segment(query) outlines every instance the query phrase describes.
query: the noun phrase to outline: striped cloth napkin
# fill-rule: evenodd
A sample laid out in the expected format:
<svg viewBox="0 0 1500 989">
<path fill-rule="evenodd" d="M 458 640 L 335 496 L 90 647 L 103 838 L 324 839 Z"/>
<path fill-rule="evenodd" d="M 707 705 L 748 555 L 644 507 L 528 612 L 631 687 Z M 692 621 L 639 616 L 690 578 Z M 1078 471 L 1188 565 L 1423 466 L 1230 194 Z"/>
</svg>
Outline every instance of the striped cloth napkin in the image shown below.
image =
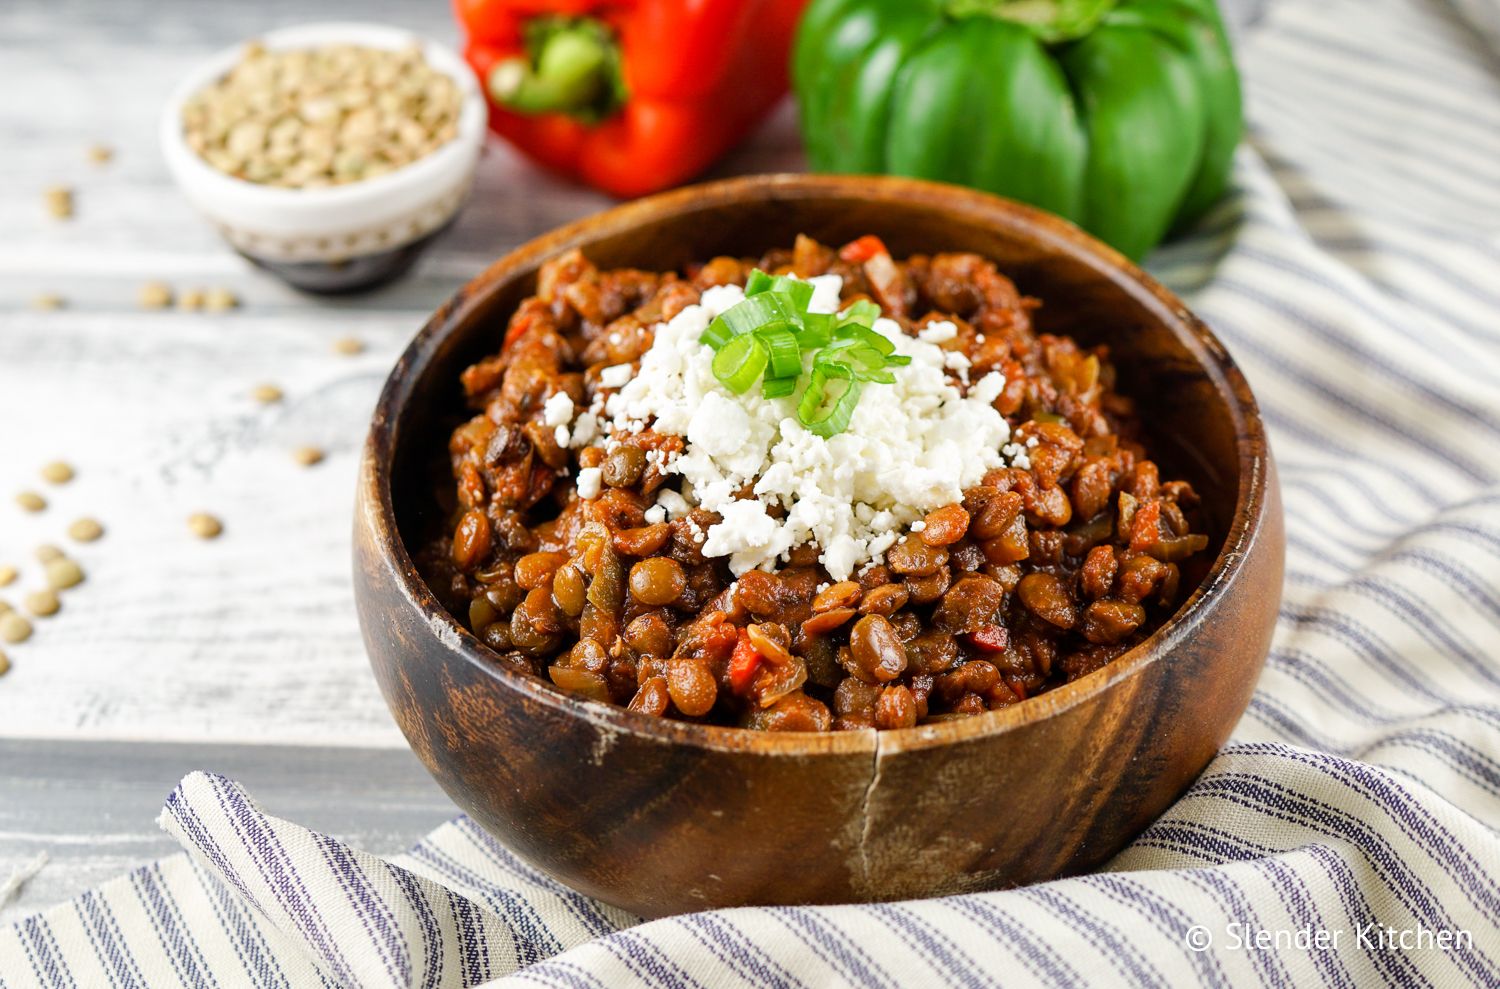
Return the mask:
<svg viewBox="0 0 1500 989">
<path fill-rule="evenodd" d="M 537 873 L 464 818 L 445 825 L 403 856 L 387 862 L 263 813 L 234 782 L 195 773 L 171 795 L 160 822 L 188 851 L 0 932 L 0 986 L 454 986 L 490 983 L 559 987 L 917 985 L 1500 985 L 1500 475 L 1500 9 L 1490 0 L 1284 0 L 1241 39 L 1252 132 L 1238 162 L 1237 191 L 1191 238 L 1159 251 L 1152 266 L 1216 328 L 1243 366 L 1265 410 L 1282 473 L 1288 515 L 1289 571 L 1282 619 L 1265 675 L 1235 738 L 1178 804 L 1099 874 L 1005 892 L 875 906 L 731 910 L 645 922 L 585 899 Z"/>
</svg>

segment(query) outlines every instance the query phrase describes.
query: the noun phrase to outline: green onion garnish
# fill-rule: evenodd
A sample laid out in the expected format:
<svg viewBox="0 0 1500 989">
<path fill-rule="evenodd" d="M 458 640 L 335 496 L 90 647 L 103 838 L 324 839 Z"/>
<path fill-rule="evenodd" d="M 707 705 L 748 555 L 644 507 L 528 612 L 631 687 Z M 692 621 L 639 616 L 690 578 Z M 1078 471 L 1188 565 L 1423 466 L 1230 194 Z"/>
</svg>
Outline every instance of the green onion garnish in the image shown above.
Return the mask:
<svg viewBox="0 0 1500 989">
<path fill-rule="evenodd" d="M 827 438 L 844 431 L 850 422 L 861 391 L 862 382 L 850 373 L 848 368 L 841 364 L 831 363 L 824 365 L 815 365 L 810 382 L 798 405 L 798 420 L 816 435 Z M 843 384 L 831 390 L 829 385 Z"/>
<path fill-rule="evenodd" d="M 803 372 L 803 353 L 812 352 L 810 382 L 798 401 L 797 418 L 811 431 L 825 438 L 846 430 L 865 382 L 894 384 L 895 378 L 888 368 L 910 364 L 910 358 L 894 354 L 895 343 L 872 328 L 881 308 L 869 300 L 859 300 L 838 315 L 807 312 L 815 287 L 809 282 L 785 275 L 773 276 L 756 268 L 747 279 L 744 300 L 714 319 L 699 339 L 715 351 L 712 369 L 716 378 L 734 393 L 742 393 L 764 375 L 761 394 L 768 399 L 794 395 Z"/>
<path fill-rule="evenodd" d="M 795 375 L 790 377 L 768 377 L 763 380 L 762 395 L 767 399 L 782 397 L 790 395 L 795 391 L 798 379 Z"/>
<path fill-rule="evenodd" d="M 768 377 L 782 378 L 787 377 L 795 378 L 802 370 L 801 348 L 792 324 L 770 324 L 755 331 L 754 336 L 765 345 L 769 353 L 769 368 L 766 373 Z"/>
<path fill-rule="evenodd" d="M 718 380 L 735 393 L 743 393 L 757 380 L 766 369 L 769 357 L 766 346 L 753 334 L 746 334 L 734 338 L 717 351 L 712 362 L 712 371 Z"/>
</svg>

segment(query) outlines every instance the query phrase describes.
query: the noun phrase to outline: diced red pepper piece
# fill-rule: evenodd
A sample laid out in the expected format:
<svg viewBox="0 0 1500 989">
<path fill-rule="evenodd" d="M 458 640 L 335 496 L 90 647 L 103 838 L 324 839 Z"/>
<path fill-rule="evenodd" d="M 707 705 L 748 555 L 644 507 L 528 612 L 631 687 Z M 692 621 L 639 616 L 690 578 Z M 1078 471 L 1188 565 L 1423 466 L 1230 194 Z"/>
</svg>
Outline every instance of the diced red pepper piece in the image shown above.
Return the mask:
<svg viewBox="0 0 1500 989">
<path fill-rule="evenodd" d="M 880 238 L 873 235 L 865 235 L 843 246 L 839 252 L 840 258 L 846 262 L 853 264 L 863 263 L 878 255 L 884 254 L 889 256 L 889 251 Z"/>
<path fill-rule="evenodd" d="M 979 649 L 991 652 L 1004 652 L 1008 646 L 1008 629 L 1001 625 L 986 625 L 972 632 L 969 637 L 972 644 Z"/>
<path fill-rule="evenodd" d="M 1152 501 L 1137 509 L 1132 520 L 1130 539 L 1130 549 L 1137 551 L 1145 551 L 1158 543 L 1161 539 L 1160 523 L 1161 517 L 1161 505 L 1159 501 Z"/>
<path fill-rule="evenodd" d="M 742 630 L 729 661 L 728 674 L 732 690 L 738 694 L 744 694 L 752 683 L 762 658 Z"/>
</svg>

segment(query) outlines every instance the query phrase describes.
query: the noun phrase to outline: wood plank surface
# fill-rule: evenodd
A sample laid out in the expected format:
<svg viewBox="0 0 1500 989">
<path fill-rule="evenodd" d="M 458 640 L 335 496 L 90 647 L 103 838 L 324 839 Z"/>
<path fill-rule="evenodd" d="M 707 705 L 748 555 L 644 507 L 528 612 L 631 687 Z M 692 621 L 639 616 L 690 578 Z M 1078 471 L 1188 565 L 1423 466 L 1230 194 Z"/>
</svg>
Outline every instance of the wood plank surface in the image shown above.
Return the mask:
<svg viewBox="0 0 1500 989">
<path fill-rule="evenodd" d="M 0 561 L 26 564 L 22 582 L 0 593 L 13 604 L 43 576 L 29 554 L 40 541 L 60 542 L 70 520 L 88 513 L 105 523 L 106 539 L 76 550 L 90 577 L 28 643 L 9 649 L 15 669 L 0 682 L 0 737 L 131 738 L 397 746 L 403 744 L 372 684 L 357 635 L 349 582 L 349 528 L 356 455 L 376 393 L 401 348 L 439 302 L 501 252 L 547 229 L 610 204 L 605 197 L 542 176 L 496 142 L 488 148 L 470 206 L 412 277 L 381 291 L 344 300 L 315 299 L 293 292 L 233 254 L 176 193 L 155 148 L 155 120 L 164 95 L 190 66 L 217 47 L 304 16 L 302 5 L 177 3 L 17 4 L 0 13 L 0 66 L 47 100 L 29 99 L 13 85 L 0 92 L 0 273 Z M 182 288 L 224 285 L 242 298 L 241 309 L 225 314 L 140 311 L 136 292 L 147 279 Z M 320 4 L 320 16 L 390 20 L 446 39 L 454 36 L 446 5 L 336 2 Z M 738 171 L 796 164 L 789 115 L 783 114 L 730 168 Z M 77 216 L 59 223 L 41 208 L 44 187 L 61 182 L 76 187 Z M 34 475 L 40 465 L 59 456 L 75 464 L 80 476 L 65 488 L 47 489 Z M 183 519 L 201 509 L 224 519 L 224 537 L 206 544 L 189 536 Z M 22 487 L 38 487 L 53 505 L 39 516 L 22 513 L 11 500 Z M 329 459 L 311 470 L 293 464 L 291 450 L 306 443 L 325 449 Z M 261 407 L 248 394 L 261 381 L 284 388 L 286 401 Z M 54 313 L 28 308 L 37 292 L 60 293 L 68 304 Z M 368 345 L 356 358 L 335 355 L 332 341 L 351 334 Z M 118 151 L 107 167 L 91 165 L 84 152 L 95 141 Z"/>
<path fill-rule="evenodd" d="M 187 745 L 138 742 L 125 747 L 102 742 L 0 740 L 0 882 L 39 852 L 46 851 L 50 861 L 8 906 L 0 906 L 0 925 L 67 898 L 144 863 L 177 852 L 177 845 L 154 824 L 165 798 L 186 771 L 204 766 L 243 783 L 267 812 L 337 836 L 359 848 L 381 854 L 396 853 L 455 813 L 452 805 L 409 750 L 306 746 Z"/>
</svg>

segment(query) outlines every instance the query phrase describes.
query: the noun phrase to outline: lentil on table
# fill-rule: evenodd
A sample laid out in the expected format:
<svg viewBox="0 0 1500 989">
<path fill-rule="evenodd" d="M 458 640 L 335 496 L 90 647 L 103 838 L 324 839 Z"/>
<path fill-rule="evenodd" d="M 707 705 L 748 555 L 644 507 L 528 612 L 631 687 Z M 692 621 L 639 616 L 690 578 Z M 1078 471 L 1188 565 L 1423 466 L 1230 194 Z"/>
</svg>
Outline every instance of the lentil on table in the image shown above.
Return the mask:
<svg viewBox="0 0 1500 989">
<path fill-rule="evenodd" d="M 1187 481 L 1164 479 L 1144 448 L 1134 403 L 1116 391 L 1109 350 L 1034 330 L 1030 314 L 1039 307 L 990 262 L 974 254 L 915 255 L 903 262 L 833 250 L 803 237 L 756 260 L 718 257 L 679 274 L 632 270 L 600 271 L 576 250 L 550 261 L 510 320 L 503 349 L 468 368 L 460 380 L 473 417 L 454 428 L 448 446 L 452 478 L 438 485 L 450 524 L 421 553 L 422 569 L 444 602 L 492 649 L 497 663 L 518 674 L 546 677 L 562 689 L 654 716 L 771 730 L 815 731 L 903 727 L 1003 708 L 1093 672 L 1140 643 L 1172 613 L 1208 563 L 1196 495 Z M 651 346 L 653 330 L 719 284 L 744 284 L 754 266 L 774 274 L 841 275 L 843 304 L 870 298 L 909 335 L 941 319 L 957 329 L 929 335 L 966 359 L 970 375 L 1002 372 L 1005 386 L 993 403 L 1026 451 L 1025 465 L 993 468 L 957 502 L 936 507 L 848 580 L 831 581 L 814 544 L 798 545 L 771 571 L 752 569 L 734 578 L 724 558 L 705 557 L 701 535 L 720 518 L 694 506 L 668 520 L 647 512 L 678 479 L 661 467 L 664 455 L 682 453 L 683 438 L 645 429 L 601 445 L 568 446 L 543 407 L 560 392 L 582 409 L 609 390 L 602 369 L 635 364 Z M 578 473 L 597 470 L 598 495 L 579 497 Z M 967 389 L 969 377 L 953 371 L 952 385 Z"/>
</svg>

